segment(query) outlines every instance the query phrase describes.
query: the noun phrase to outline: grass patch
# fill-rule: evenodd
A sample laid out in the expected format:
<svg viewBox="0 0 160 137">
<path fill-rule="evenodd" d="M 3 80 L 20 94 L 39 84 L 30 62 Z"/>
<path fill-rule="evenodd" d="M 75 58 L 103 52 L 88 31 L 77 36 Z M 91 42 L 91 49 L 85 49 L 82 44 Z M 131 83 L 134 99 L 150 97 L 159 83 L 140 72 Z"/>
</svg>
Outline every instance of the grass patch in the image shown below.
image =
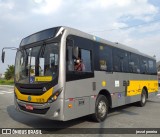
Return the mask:
<svg viewBox="0 0 160 137">
<path fill-rule="evenodd" d="M 9 80 L 4 79 L 0 79 L 0 85 L 14 85 L 14 80 L 13 79 Z"/>
</svg>

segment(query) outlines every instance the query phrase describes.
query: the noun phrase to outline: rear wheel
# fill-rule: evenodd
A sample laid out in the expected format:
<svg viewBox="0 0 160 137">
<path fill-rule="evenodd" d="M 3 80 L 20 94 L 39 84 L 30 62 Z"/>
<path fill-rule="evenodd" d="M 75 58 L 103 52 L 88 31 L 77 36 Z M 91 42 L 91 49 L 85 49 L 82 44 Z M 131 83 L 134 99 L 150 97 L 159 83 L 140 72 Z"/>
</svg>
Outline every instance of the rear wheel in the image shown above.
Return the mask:
<svg viewBox="0 0 160 137">
<path fill-rule="evenodd" d="M 145 89 L 143 89 L 141 95 L 141 100 L 138 102 L 138 106 L 142 107 L 145 106 L 147 99 L 147 94 Z"/>
<path fill-rule="evenodd" d="M 101 122 L 105 120 L 107 116 L 108 112 L 108 109 L 109 107 L 107 98 L 103 95 L 100 95 L 97 97 L 95 109 L 95 113 L 93 115 L 93 119 L 97 122 Z"/>
</svg>

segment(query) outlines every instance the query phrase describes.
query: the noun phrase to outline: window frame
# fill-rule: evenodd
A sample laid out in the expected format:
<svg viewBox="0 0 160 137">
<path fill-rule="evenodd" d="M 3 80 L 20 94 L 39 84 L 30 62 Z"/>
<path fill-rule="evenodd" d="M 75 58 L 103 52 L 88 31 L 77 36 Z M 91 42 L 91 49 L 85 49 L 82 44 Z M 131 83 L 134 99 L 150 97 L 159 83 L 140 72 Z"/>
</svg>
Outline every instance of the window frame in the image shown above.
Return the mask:
<svg viewBox="0 0 160 137">
<path fill-rule="evenodd" d="M 66 81 L 70 81 L 83 79 L 90 78 L 94 77 L 94 63 L 93 65 L 94 60 L 93 47 L 92 48 L 93 44 L 92 41 L 88 39 L 75 35 L 68 35 L 67 39 L 72 39 L 74 42 L 74 46 L 77 46 L 79 48 L 79 52 L 81 49 L 90 51 L 90 62 L 91 70 L 90 72 L 82 71 L 77 71 L 73 70 L 73 71 L 68 69 L 68 46 L 70 46 L 66 44 L 66 68 L 65 66 L 66 70 Z M 83 45 L 87 45 L 89 42 L 91 45 L 92 46 L 87 46 L 87 47 Z M 73 54 L 72 57 L 72 61 L 74 64 L 73 58 Z M 74 70 L 74 67 L 73 68 Z"/>
</svg>

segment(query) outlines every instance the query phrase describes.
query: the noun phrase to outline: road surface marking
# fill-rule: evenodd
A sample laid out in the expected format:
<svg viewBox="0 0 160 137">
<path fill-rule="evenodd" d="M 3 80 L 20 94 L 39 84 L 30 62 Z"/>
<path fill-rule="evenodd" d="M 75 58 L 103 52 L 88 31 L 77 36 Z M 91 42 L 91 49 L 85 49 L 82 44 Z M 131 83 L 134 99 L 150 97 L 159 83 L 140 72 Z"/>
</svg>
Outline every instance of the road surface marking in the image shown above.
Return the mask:
<svg viewBox="0 0 160 137">
<path fill-rule="evenodd" d="M 14 92 L 12 91 L 13 92 L 10 91 L 0 91 L 0 94 L 9 94 Z"/>
<path fill-rule="evenodd" d="M 0 91 L 3 93 L 12 93 L 14 92 L 8 91 Z"/>
</svg>

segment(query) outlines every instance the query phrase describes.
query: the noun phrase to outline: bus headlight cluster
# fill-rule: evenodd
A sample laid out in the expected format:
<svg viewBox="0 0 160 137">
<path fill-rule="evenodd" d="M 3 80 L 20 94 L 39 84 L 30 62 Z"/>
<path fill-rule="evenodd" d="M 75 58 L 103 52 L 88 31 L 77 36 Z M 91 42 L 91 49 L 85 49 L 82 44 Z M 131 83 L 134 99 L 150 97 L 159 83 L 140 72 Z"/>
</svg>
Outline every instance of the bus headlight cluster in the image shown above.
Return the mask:
<svg viewBox="0 0 160 137">
<path fill-rule="evenodd" d="M 51 103 L 57 100 L 58 97 L 62 91 L 62 88 L 56 91 L 56 92 L 52 94 L 48 100 L 48 103 Z"/>
</svg>

